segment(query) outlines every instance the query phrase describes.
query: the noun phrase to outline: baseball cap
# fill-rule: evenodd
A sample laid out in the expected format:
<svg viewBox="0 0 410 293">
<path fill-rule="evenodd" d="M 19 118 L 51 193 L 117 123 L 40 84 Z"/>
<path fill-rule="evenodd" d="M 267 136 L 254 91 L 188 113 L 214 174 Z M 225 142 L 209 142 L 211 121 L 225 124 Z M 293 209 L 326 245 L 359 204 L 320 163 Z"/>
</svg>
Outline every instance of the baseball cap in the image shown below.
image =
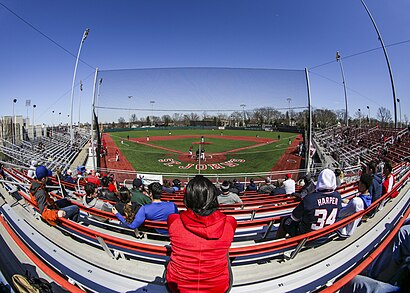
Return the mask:
<svg viewBox="0 0 410 293">
<path fill-rule="evenodd" d="M 70 175 L 72 174 L 72 172 L 69 168 L 69 171 L 68 169 L 66 173 Z"/>
<path fill-rule="evenodd" d="M 230 185 L 228 181 L 224 181 L 221 186 L 221 190 L 224 192 L 229 191 Z"/>
<path fill-rule="evenodd" d="M 287 174 L 286 175 L 287 180 L 288 179 L 291 178 L 291 174 L 289 173 Z"/>
<path fill-rule="evenodd" d="M 45 167 L 41 165 L 36 168 L 36 175 L 37 179 L 42 180 L 43 178 L 52 176 L 52 172 Z"/>
<path fill-rule="evenodd" d="M 329 169 L 324 169 L 319 175 L 317 184 L 316 189 L 317 191 L 324 190 L 335 190 L 336 188 L 336 177 L 333 171 Z"/>
<path fill-rule="evenodd" d="M 134 182 L 132 183 L 134 187 L 139 188 L 142 184 L 142 180 L 140 178 L 136 178 L 132 181 Z"/>
</svg>

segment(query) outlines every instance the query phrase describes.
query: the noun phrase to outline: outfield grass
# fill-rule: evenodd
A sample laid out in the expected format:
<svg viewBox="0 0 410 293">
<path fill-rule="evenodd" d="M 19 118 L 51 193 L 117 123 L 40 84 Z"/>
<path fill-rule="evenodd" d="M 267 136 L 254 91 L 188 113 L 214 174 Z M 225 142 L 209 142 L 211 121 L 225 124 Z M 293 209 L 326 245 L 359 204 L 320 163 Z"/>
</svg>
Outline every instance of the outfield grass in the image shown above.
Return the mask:
<svg viewBox="0 0 410 293">
<path fill-rule="evenodd" d="M 206 135 L 220 135 L 222 131 L 224 136 L 247 136 L 254 137 L 278 139 L 278 135 L 280 135 L 279 141 L 253 148 L 243 150 L 233 153 L 226 154 L 226 159 L 218 163 L 226 162 L 231 159 L 243 160 L 245 161 L 235 162 L 238 166 L 232 167 L 224 165 L 225 169 L 212 170 L 208 165 L 206 170 L 202 170 L 201 173 L 208 174 L 242 173 L 255 172 L 269 172 L 287 148 L 288 144 L 289 138 L 293 139 L 297 135 L 293 133 L 237 130 L 172 130 L 170 135 L 168 130 L 143 130 L 111 133 L 111 136 L 124 155 L 137 171 L 146 172 L 189 173 L 198 173 L 194 166 L 189 169 L 182 169 L 177 167 L 182 166 L 187 166 L 188 163 L 178 160 L 179 154 L 125 140 L 128 134 L 130 139 L 141 137 L 168 136 L 170 140 L 154 141 L 148 143 L 182 152 L 187 155 L 189 147 L 195 140 L 199 142 L 202 135 L 205 136 L 205 141 L 213 144 L 205 145 L 206 154 L 229 151 L 229 150 L 252 146 L 258 143 L 244 140 L 230 140 L 218 138 L 207 138 Z M 173 166 L 167 166 L 162 162 L 158 161 L 162 159 L 172 159 L 180 162 L 180 164 L 174 163 Z M 196 135 L 198 139 L 193 138 L 171 139 L 175 135 Z M 194 154 L 198 146 L 193 144 Z M 119 143 L 124 138 L 124 144 Z"/>
</svg>

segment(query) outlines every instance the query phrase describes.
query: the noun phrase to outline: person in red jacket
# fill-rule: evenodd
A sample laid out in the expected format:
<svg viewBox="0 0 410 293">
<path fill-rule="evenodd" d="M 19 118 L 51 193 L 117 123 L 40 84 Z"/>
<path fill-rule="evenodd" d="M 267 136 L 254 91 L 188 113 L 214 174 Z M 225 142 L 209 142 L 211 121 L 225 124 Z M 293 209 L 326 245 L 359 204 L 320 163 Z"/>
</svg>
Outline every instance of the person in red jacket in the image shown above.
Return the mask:
<svg viewBox="0 0 410 293">
<path fill-rule="evenodd" d="M 171 246 L 171 255 L 166 274 L 167 288 L 172 292 L 228 292 L 232 284 L 232 275 L 230 270 L 229 251 L 234 235 L 237 223 L 234 217 L 225 215 L 218 210 L 217 190 L 210 180 L 198 174 L 187 184 L 184 202 L 187 209 L 179 214 L 171 214 L 168 218 L 168 228 Z"/>
</svg>

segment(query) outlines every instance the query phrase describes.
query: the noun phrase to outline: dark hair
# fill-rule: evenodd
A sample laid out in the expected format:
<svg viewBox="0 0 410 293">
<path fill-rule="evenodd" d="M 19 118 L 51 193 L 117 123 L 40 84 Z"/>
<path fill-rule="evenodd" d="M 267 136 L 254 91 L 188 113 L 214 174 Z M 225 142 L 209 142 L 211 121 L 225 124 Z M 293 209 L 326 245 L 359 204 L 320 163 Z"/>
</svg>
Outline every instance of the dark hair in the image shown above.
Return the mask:
<svg viewBox="0 0 410 293">
<path fill-rule="evenodd" d="M 131 196 L 128 188 L 124 186 L 122 186 L 119 191 L 119 198 L 120 202 L 125 203 L 127 203 L 131 201 Z"/>
<path fill-rule="evenodd" d="M 191 179 L 185 189 L 184 202 L 186 208 L 191 210 L 195 213 L 202 216 L 206 216 L 212 214 L 216 210 L 218 206 L 217 195 L 218 194 L 217 189 L 211 181 L 201 175 L 197 175 L 192 179 Z"/>
<path fill-rule="evenodd" d="M 109 181 L 109 180 L 106 176 L 101 179 L 101 183 L 102 187 L 108 187 Z"/>
<path fill-rule="evenodd" d="M 94 194 L 96 188 L 97 188 L 96 184 L 89 182 L 85 184 L 84 189 L 86 193 L 87 196 Z"/>
<path fill-rule="evenodd" d="M 153 199 L 160 199 L 162 194 L 162 185 L 158 182 L 153 182 L 148 186 L 149 190 L 152 195 Z"/>
<path fill-rule="evenodd" d="M 181 185 L 181 181 L 179 179 L 175 179 L 172 181 L 174 186 L 180 187 Z"/>
<path fill-rule="evenodd" d="M 132 223 L 134 220 L 136 213 L 132 205 L 128 204 L 125 204 L 124 207 L 125 221 L 128 223 Z"/>
<path fill-rule="evenodd" d="M 373 172 L 371 173 L 375 174 L 377 169 L 377 165 L 375 161 L 373 160 L 368 163 L 368 168 Z"/>
<path fill-rule="evenodd" d="M 360 178 L 359 182 L 360 182 L 365 185 L 367 191 L 369 189 L 373 182 L 373 179 L 371 175 L 366 173 L 363 173 Z"/>
<path fill-rule="evenodd" d="M 386 161 L 384 165 L 384 169 L 390 170 L 389 171 L 390 174 L 392 171 L 392 167 L 393 169 L 391 162 L 390 161 Z"/>
<path fill-rule="evenodd" d="M 335 169 L 335 171 L 334 172 L 336 177 L 340 176 L 341 174 L 342 173 L 340 169 Z"/>
</svg>

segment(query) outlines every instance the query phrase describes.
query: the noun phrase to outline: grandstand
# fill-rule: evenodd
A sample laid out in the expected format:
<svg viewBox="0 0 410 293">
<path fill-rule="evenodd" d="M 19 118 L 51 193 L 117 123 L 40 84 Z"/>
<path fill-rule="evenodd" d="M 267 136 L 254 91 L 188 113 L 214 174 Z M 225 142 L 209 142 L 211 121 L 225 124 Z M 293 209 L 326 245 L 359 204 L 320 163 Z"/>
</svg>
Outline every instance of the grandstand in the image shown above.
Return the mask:
<svg viewBox="0 0 410 293">
<path fill-rule="evenodd" d="M 336 290 L 348 281 L 349 272 L 366 260 L 367 256 L 377 248 L 385 245 L 393 231 L 410 212 L 409 186 L 410 166 L 404 155 L 408 154 L 409 134 L 408 129 L 394 130 L 373 128 L 354 129 L 349 143 L 337 140 L 347 128 L 336 127 L 315 133 L 314 138 L 317 147 L 326 150 L 332 148 L 331 161 L 318 161 L 316 166 L 344 167 L 347 182 L 338 188 L 343 198 L 351 198 L 357 194 L 357 183 L 360 166 L 353 165 L 359 156 L 362 166 L 375 156 L 374 152 L 387 148 L 387 152 L 380 154 L 395 163 L 394 173 L 396 184 L 393 190 L 372 204 L 368 210 L 357 213 L 320 230 L 291 238 L 275 240 L 276 231 L 283 216 L 289 215 L 299 201 L 296 197 L 283 195 L 274 197 L 246 191 L 241 196 L 243 203 L 219 207 L 225 214 L 234 216 L 239 222 L 230 251 L 230 257 L 234 279 L 232 292 L 282 292 L 287 291 L 301 292 L 319 290 Z M 75 185 L 63 183 L 69 198 L 81 209 L 81 222 L 77 223 L 63 219 L 55 229 L 40 220 L 41 216 L 33 205 L 28 192 L 30 181 L 25 168 L 31 156 L 53 169 L 70 166 L 82 147 L 88 149 L 87 138 L 79 137 L 77 150 L 68 150 L 69 138 L 63 134 L 41 140 L 48 151 L 39 152 L 27 143 L 19 147 L 10 145 L 7 149 L 14 149 L 14 162 L 23 165 L 18 167 L 12 164 L 5 164 L 1 203 L 0 234 L 4 243 L 18 260 L 3 273 L 23 271 L 20 261 L 39 267 L 36 273 L 52 282 L 56 289 L 63 288 L 71 292 L 89 291 L 98 292 L 122 292 L 140 290 L 144 292 L 166 292 L 163 276 L 164 269 L 169 256 L 169 239 L 160 237 L 152 232 L 144 232 L 144 238 L 139 237 L 139 232 L 121 226 L 113 214 L 83 206 L 81 202 L 83 178 Z M 387 200 L 385 207 L 360 225 L 353 236 L 341 242 L 335 231 L 372 210 L 377 210 L 380 204 Z M 163 193 L 163 200 L 174 202 L 180 210 L 184 209 L 182 191 L 171 194 Z M 57 199 L 63 196 L 61 184 L 54 178 L 55 189 L 50 194 Z M 167 229 L 166 223 L 145 221 L 144 227 Z M 330 235 L 329 241 L 320 245 L 314 244 L 316 239 L 320 239 L 325 235 Z M 337 166 L 331 165 L 341 155 L 345 156 Z M 6 249 L 2 254 L 1 260 L 9 261 Z M 396 190 L 400 194 L 393 198 L 389 198 Z M 122 182 L 128 185 L 133 176 Z M 382 133 L 386 140 L 379 140 Z M 103 222 L 95 217 L 106 218 Z M 319 170 L 311 169 L 313 175 Z M 51 155 L 55 160 L 47 160 Z M 117 282 L 107 281 L 116 278 Z M 319 149 L 316 155 L 319 159 Z M 339 151 L 343 145 L 343 152 Z"/>
</svg>

